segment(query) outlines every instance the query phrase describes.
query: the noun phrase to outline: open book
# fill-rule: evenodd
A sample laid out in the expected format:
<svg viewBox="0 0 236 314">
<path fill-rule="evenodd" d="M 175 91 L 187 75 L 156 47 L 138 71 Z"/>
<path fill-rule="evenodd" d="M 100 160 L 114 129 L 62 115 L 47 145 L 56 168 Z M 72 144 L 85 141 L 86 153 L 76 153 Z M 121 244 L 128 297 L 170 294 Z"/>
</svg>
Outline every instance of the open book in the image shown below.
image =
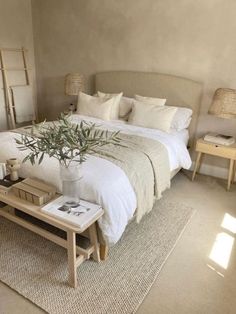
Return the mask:
<svg viewBox="0 0 236 314">
<path fill-rule="evenodd" d="M 56 199 L 41 208 L 42 211 L 47 214 L 66 222 L 78 227 L 82 229 L 83 228 L 100 213 L 102 212 L 102 207 L 99 205 L 88 202 L 81 200 L 78 206 L 76 207 L 70 207 L 67 205 L 65 205 L 63 196 L 61 196 Z"/>
</svg>

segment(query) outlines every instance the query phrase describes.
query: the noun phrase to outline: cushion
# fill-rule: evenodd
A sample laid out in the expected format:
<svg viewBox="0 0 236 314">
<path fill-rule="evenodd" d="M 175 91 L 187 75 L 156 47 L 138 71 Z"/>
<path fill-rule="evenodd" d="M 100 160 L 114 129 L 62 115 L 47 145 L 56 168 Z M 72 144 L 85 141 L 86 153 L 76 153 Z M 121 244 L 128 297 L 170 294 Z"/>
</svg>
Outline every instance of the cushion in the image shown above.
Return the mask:
<svg viewBox="0 0 236 314">
<path fill-rule="evenodd" d="M 177 108 L 173 107 L 160 106 L 154 105 L 148 105 L 142 102 L 135 101 L 133 105 L 132 111 L 129 118 L 129 123 L 135 125 L 144 127 L 149 128 L 159 129 L 160 130 L 169 133 L 171 129 L 171 124 L 175 114 L 177 110 Z"/>
<path fill-rule="evenodd" d="M 134 98 L 138 101 L 148 104 L 151 104 L 160 106 L 164 106 L 166 102 L 166 99 L 159 98 L 147 97 L 142 96 L 138 95 L 135 95 Z"/>
<path fill-rule="evenodd" d="M 175 129 L 176 131 L 180 131 L 188 128 L 190 124 L 193 111 L 191 109 L 182 107 L 175 107 L 173 108 L 177 108 L 177 110 L 172 122 L 171 128 Z M 168 107 L 170 106 L 165 106 Z"/>
<path fill-rule="evenodd" d="M 97 118 L 104 120 L 111 120 L 112 112 L 113 111 L 114 99 L 112 98 L 106 100 L 102 98 L 91 96 L 84 93 L 80 92 L 78 96 L 78 98 L 77 113 L 83 115 L 89 116 Z"/>
<path fill-rule="evenodd" d="M 123 95 L 123 93 L 122 92 L 118 94 L 106 94 L 98 92 L 97 95 L 99 97 L 107 100 L 112 98 L 113 100 L 113 108 L 111 114 L 111 120 L 117 120 L 119 118 L 119 114 L 120 102 Z"/>
<path fill-rule="evenodd" d="M 120 101 L 119 106 L 119 117 L 127 119 L 129 118 L 127 117 L 129 114 L 131 112 L 134 99 L 132 98 L 127 97 L 123 96 Z M 120 94 L 105 93 L 98 91 L 97 93 L 98 97 L 113 97 L 118 95 Z"/>
<path fill-rule="evenodd" d="M 192 111 L 191 109 L 182 107 L 173 107 L 178 109 L 177 110 L 172 122 L 171 128 L 177 131 L 180 131 L 189 127 L 191 121 Z M 139 95 L 135 95 L 135 99 L 146 104 L 153 104 L 161 106 L 164 106 L 166 102 L 166 99 L 155 98 L 149 97 L 144 97 Z M 170 106 L 165 106 L 168 107 Z"/>
</svg>

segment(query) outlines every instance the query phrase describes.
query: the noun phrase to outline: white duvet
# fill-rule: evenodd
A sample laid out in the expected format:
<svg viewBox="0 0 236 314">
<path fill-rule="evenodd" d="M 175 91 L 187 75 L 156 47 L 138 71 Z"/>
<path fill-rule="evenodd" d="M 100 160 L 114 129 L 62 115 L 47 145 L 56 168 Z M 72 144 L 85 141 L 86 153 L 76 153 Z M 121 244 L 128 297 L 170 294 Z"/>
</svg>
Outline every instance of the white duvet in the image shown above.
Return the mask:
<svg viewBox="0 0 236 314">
<path fill-rule="evenodd" d="M 109 244 L 114 244 L 119 240 L 125 229 L 129 221 L 133 217 L 137 205 L 135 193 L 126 175 L 123 170 L 109 161 L 98 157 L 91 156 L 82 167 L 82 177 L 80 187 L 80 195 L 82 199 L 101 204 L 106 211 L 99 221 L 99 225 L 103 233 L 105 238 Z M 181 167 L 187 169 L 191 167 L 191 160 L 186 145 L 188 141 L 188 131 L 184 130 L 179 132 L 174 131 L 168 134 L 164 132 L 154 129 L 149 129 L 131 125 L 122 121 L 105 121 L 85 116 L 73 115 L 72 119 L 76 124 L 82 120 L 91 121 L 97 124 L 101 127 L 113 131 L 119 130 L 122 132 L 150 138 L 160 141 L 167 148 L 171 171 Z M 45 158 L 42 164 L 33 166 L 28 162 L 22 165 L 20 172 L 21 177 L 37 177 L 53 184 L 60 190 L 59 166 L 57 161 L 52 158 Z M 0 162 L 5 162 L 6 159 L 16 157 L 20 159 L 24 159 L 24 152 L 20 152 L 17 148 L 14 138 L 20 137 L 20 135 L 12 132 L 0 132 Z"/>
</svg>

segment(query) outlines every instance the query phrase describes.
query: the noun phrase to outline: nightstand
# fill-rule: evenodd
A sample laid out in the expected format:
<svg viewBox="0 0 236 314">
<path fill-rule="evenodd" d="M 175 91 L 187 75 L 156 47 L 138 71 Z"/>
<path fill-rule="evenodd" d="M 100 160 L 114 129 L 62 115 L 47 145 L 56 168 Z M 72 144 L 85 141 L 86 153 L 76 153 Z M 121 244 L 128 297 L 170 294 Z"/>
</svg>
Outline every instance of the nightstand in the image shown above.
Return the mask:
<svg viewBox="0 0 236 314">
<path fill-rule="evenodd" d="M 236 170 L 236 144 L 231 145 L 229 146 L 221 145 L 205 141 L 202 138 L 197 140 L 196 148 L 196 152 L 198 152 L 198 153 L 194 170 L 192 177 L 192 182 L 194 179 L 197 171 L 199 170 L 201 162 L 201 158 L 203 154 L 206 154 L 220 157 L 225 158 L 230 160 L 228 177 L 227 190 L 229 190 L 230 189 L 231 181 L 233 184 Z"/>
</svg>

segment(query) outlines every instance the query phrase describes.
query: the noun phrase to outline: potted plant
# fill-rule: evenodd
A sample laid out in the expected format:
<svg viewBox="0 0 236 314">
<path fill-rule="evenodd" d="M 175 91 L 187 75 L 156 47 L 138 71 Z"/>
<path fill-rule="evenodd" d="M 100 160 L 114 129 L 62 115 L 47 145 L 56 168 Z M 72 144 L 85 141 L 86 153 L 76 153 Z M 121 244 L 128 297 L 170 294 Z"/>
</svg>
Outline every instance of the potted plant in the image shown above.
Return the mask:
<svg viewBox="0 0 236 314">
<path fill-rule="evenodd" d="M 78 124 L 72 123 L 69 116 L 61 115 L 56 122 L 44 122 L 37 125 L 33 126 L 31 134 L 22 134 L 20 140 L 16 138 L 16 142 L 19 146 L 18 149 L 30 151 L 23 160 L 23 162 L 30 161 L 33 166 L 37 161 L 39 165 L 43 160 L 45 155 L 47 155 L 58 160 L 60 164 L 60 174 L 62 182 L 62 192 L 66 204 L 70 206 L 77 206 L 79 202 L 79 181 L 81 177 L 80 172 L 80 165 L 86 161 L 89 155 L 96 154 L 101 147 L 110 144 L 119 145 L 120 141 L 118 136 L 119 132 L 110 132 L 97 128 L 95 124 L 82 121 Z"/>
</svg>

